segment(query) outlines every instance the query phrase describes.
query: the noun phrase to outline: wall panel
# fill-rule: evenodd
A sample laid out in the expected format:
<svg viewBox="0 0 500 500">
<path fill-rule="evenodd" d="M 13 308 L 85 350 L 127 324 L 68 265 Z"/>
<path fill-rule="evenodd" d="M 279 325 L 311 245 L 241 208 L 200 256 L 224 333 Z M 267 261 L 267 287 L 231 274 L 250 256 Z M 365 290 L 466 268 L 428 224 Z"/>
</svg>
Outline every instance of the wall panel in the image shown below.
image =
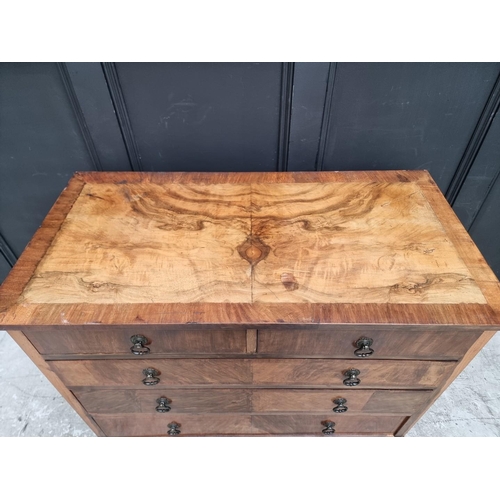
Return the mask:
<svg viewBox="0 0 500 500">
<path fill-rule="evenodd" d="M 324 170 L 425 169 L 429 170 L 443 192 L 447 189 L 470 139 L 500 70 L 500 63 L 338 63 L 336 71 L 328 140 L 323 166 Z"/>
<path fill-rule="evenodd" d="M 143 170 L 164 171 L 273 171 L 278 169 L 279 139 L 282 80 L 282 63 L 116 63 L 116 71 Z"/>
<path fill-rule="evenodd" d="M 15 253 L 19 256 L 75 170 L 94 170 L 94 164 L 88 150 L 58 68 L 57 63 L 0 63 L 0 232 Z"/>
</svg>

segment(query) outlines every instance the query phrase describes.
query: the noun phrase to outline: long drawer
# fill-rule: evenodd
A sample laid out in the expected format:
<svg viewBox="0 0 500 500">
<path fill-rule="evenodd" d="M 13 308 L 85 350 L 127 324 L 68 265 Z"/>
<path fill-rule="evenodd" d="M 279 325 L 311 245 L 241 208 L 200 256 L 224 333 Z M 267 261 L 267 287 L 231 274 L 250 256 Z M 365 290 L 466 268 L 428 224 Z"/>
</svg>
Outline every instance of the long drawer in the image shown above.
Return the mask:
<svg viewBox="0 0 500 500">
<path fill-rule="evenodd" d="M 209 329 L 205 330 L 185 329 L 174 329 L 168 330 L 152 328 L 143 334 L 136 331 L 97 330 L 93 329 L 83 330 L 60 330 L 40 329 L 35 332 L 26 332 L 26 335 L 39 352 L 44 355 L 117 355 L 134 357 L 158 354 L 229 354 L 246 353 L 247 346 L 245 329 Z M 132 353 L 131 349 L 135 350 L 137 354 Z"/>
<path fill-rule="evenodd" d="M 103 360 L 49 361 L 50 368 L 58 374 L 67 386 L 127 386 L 133 388 L 141 388 L 145 386 L 164 387 L 211 385 L 217 386 L 238 385 L 273 387 L 287 386 L 306 387 L 338 387 L 354 390 L 358 388 L 435 388 L 454 368 L 454 362 L 360 360 L 354 367 L 359 373 L 356 378 L 346 373 L 348 369 L 353 368 L 351 360 L 300 359 L 190 359 L 119 360 L 107 359 Z M 358 385 L 345 387 L 355 383 Z"/>
<path fill-rule="evenodd" d="M 481 334 L 481 332 L 451 331 L 393 331 L 367 330 L 363 335 L 356 331 L 329 331 L 260 329 L 258 333 L 257 353 L 274 355 L 307 357 L 308 356 L 325 358 L 330 357 L 337 358 L 342 357 L 354 359 L 368 355 L 372 359 L 382 358 L 391 359 L 448 359 L 453 360 L 461 358 Z M 356 343 L 364 337 L 372 341 L 371 345 L 364 349 Z"/>
<path fill-rule="evenodd" d="M 407 417 L 399 416 L 393 416 L 337 415 L 333 417 L 329 414 L 307 415 L 303 414 L 279 415 L 245 415 L 209 414 L 201 415 L 171 413 L 167 415 L 122 414 L 114 415 L 106 415 L 94 414 L 93 418 L 107 436 L 168 436 L 170 431 L 179 431 L 179 436 L 214 435 L 309 435 L 324 436 L 323 429 L 332 428 L 336 431 L 333 435 L 393 435 Z M 333 425 L 328 426 L 328 422 L 332 421 Z"/>
<path fill-rule="evenodd" d="M 336 413 L 351 413 L 355 412 L 409 415 L 418 410 L 430 397 L 432 391 L 363 390 L 353 391 L 344 390 L 256 389 L 163 389 L 149 390 L 105 389 L 88 387 L 72 391 L 89 413 L 106 414 L 139 413 L 155 414 L 160 413 L 284 413 L 330 412 L 332 416 Z"/>
</svg>

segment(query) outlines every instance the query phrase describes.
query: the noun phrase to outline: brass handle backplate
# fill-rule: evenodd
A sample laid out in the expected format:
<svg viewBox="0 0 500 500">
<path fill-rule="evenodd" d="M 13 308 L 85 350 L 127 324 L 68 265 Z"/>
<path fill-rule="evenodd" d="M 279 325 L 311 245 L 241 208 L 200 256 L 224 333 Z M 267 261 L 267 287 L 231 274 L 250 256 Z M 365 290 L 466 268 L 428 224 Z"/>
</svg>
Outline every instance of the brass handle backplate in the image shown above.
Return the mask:
<svg viewBox="0 0 500 500">
<path fill-rule="evenodd" d="M 142 373 L 147 377 L 142 380 L 144 385 L 151 386 L 158 384 L 161 380 L 157 377 L 160 375 L 160 372 L 154 368 L 145 368 Z"/>
<path fill-rule="evenodd" d="M 130 339 L 133 345 L 130 349 L 133 354 L 138 355 L 144 355 L 149 353 L 150 349 L 145 345 L 149 343 L 147 338 L 142 335 L 133 335 Z"/>
<path fill-rule="evenodd" d="M 371 347 L 373 343 L 373 339 L 366 337 L 362 337 L 355 342 L 357 349 L 353 353 L 358 357 L 368 357 L 374 354 L 374 350 Z"/>
<path fill-rule="evenodd" d="M 360 370 L 354 368 L 350 368 L 344 372 L 344 374 L 347 378 L 343 380 L 344 385 L 349 386 L 355 386 L 359 385 L 361 381 L 358 377 L 359 374 L 360 376 Z"/>
<path fill-rule="evenodd" d="M 335 422 L 329 420 L 327 421 L 322 421 L 321 424 L 322 425 L 326 427 L 322 429 L 322 433 L 325 435 L 333 435 L 335 432 L 334 425 L 335 427 Z"/>
<path fill-rule="evenodd" d="M 333 407 L 333 412 L 338 413 L 343 413 L 348 411 L 348 407 L 346 406 L 347 400 L 344 398 L 338 398 L 332 401 L 338 406 Z"/>
<path fill-rule="evenodd" d="M 168 424 L 169 430 L 168 429 L 168 434 L 172 436 L 176 436 L 180 434 L 182 432 L 178 429 L 182 425 L 175 422 L 172 422 Z"/>
<path fill-rule="evenodd" d="M 172 407 L 169 406 L 172 401 L 169 399 L 165 397 L 161 397 L 156 400 L 156 403 L 159 405 L 155 408 L 157 412 L 161 413 L 165 413 L 170 411 Z"/>
</svg>

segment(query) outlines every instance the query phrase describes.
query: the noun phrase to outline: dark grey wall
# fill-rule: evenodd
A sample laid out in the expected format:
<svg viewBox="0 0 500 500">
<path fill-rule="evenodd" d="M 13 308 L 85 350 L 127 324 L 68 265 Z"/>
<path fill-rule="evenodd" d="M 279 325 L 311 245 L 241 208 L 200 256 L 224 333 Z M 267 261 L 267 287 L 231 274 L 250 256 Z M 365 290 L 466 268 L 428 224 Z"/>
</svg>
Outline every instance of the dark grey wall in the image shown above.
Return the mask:
<svg viewBox="0 0 500 500">
<path fill-rule="evenodd" d="M 2 279 L 7 275 L 11 268 L 11 266 L 4 256 L 0 253 L 0 274 L 3 278 Z"/>
<path fill-rule="evenodd" d="M 229 171 L 428 169 L 495 271 L 500 275 L 500 120 L 496 117 L 500 101 L 500 63 L 102 63 L 1 63 L 0 68 L 0 282 L 21 253 L 71 175 L 78 170 Z"/>
<path fill-rule="evenodd" d="M 15 254 L 19 256 L 75 170 L 93 170 L 93 165 L 57 65 L 53 63 L 14 64 L 3 62 L 0 66 L 0 233 Z"/>
<path fill-rule="evenodd" d="M 326 151 L 323 166 L 324 170 L 428 169 L 443 192 L 448 188 L 500 70 L 500 64 L 454 64 L 415 63 L 409 64 L 386 63 L 366 64 L 339 64 L 336 71 Z"/>
<path fill-rule="evenodd" d="M 476 218 L 474 223 L 469 231 L 471 236 L 482 252 L 486 260 L 499 277 L 500 275 L 500 246 L 499 242 L 500 224 L 500 180 L 498 176 L 493 186 Z"/>
<path fill-rule="evenodd" d="M 477 217 L 483 206 L 484 201 L 491 196 L 490 190 L 495 183 L 500 171 L 500 117 L 496 115 L 489 130 L 486 135 L 464 183 L 453 205 L 455 211 L 466 228 L 470 229 L 475 222 Z"/>
<path fill-rule="evenodd" d="M 277 169 L 279 145 L 279 132 L 282 64 L 276 63 L 191 64 L 185 63 L 162 64 L 158 63 L 140 64 L 118 63 L 116 68 L 138 153 L 141 166 L 144 170 L 161 171 L 170 170 L 203 171 L 267 171 Z"/>
</svg>

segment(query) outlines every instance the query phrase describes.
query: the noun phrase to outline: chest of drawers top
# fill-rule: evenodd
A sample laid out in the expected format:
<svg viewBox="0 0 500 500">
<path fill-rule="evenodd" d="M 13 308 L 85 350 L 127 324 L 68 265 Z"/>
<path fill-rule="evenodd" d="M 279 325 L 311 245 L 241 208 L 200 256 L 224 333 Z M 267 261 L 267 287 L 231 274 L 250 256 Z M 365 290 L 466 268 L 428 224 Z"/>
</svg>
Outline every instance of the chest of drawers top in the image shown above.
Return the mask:
<svg viewBox="0 0 500 500">
<path fill-rule="evenodd" d="M 359 324 L 463 326 L 495 328 L 500 326 L 500 291 L 498 281 L 426 171 L 377 171 L 367 172 L 267 173 L 77 173 L 69 182 L 0 290 L 0 327 L 13 328 L 124 325 L 248 325 L 340 325 Z"/>
</svg>

